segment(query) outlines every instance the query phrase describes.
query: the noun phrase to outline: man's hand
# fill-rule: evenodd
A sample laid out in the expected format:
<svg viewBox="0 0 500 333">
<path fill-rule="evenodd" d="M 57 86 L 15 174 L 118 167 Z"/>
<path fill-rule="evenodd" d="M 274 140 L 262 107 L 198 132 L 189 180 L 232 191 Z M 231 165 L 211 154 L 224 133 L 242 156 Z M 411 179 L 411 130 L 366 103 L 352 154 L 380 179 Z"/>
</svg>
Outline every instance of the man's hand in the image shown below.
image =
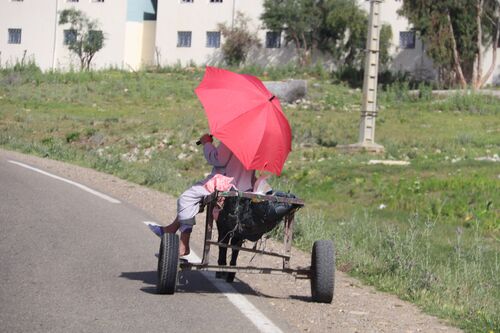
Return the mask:
<svg viewBox="0 0 500 333">
<path fill-rule="evenodd" d="M 208 134 L 203 134 L 205 135 L 202 135 L 198 141 L 199 143 L 204 145 L 205 144 L 209 142 L 213 142 L 212 136 Z"/>
</svg>

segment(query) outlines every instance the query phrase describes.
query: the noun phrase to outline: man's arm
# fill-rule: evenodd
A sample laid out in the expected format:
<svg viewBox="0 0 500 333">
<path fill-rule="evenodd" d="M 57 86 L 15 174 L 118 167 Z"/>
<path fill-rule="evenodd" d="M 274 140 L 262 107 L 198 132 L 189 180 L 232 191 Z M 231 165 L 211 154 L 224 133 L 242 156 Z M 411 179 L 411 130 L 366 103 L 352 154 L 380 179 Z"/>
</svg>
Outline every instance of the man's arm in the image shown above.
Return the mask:
<svg viewBox="0 0 500 333">
<path fill-rule="evenodd" d="M 231 157 L 232 153 L 224 144 L 220 143 L 218 147 L 216 147 L 210 142 L 206 142 L 204 145 L 204 155 L 208 163 L 209 164 L 216 167 L 222 167 L 226 166 L 228 162 Z"/>
</svg>

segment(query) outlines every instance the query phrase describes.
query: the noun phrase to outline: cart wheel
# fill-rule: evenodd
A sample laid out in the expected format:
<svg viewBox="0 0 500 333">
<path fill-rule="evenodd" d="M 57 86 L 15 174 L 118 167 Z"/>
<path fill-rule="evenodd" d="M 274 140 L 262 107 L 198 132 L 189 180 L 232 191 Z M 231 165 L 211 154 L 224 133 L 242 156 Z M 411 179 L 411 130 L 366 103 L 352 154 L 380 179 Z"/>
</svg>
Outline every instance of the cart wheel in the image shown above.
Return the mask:
<svg viewBox="0 0 500 333">
<path fill-rule="evenodd" d="M 173 294 L 175 291 L 177 276 L 179 253 L 179 238 L 176 234 L 168 233 L 164 233 L 161 240 L 158 263 L 158 273 L 157 292 L 160 294 Z"/>
<path fill-rule="evenodd" d="M 314 242 L 312 251 L 311 266 L 311 292 L 313 301 L 323 303 L 331 303 L 333 298 L 334 288 L 335 257 L 333 241 L 330 240 L 319 240 Z"/>
</svg>

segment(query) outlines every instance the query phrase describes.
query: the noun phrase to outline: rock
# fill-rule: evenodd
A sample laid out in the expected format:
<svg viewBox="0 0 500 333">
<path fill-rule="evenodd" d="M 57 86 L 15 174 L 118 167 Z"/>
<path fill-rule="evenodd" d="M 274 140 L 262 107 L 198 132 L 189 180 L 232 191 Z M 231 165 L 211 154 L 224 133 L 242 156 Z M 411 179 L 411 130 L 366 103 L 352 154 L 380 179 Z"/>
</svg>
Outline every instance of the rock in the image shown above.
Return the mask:
<svg viewBox="0 0 500 333">
<path fill-rule="evenodd" d="M 487 161 L 496 162 L 500 162 L 500 158 L 498 154 L 494 154 L 493 156 L 487 156 L 479 157 L 475 158 L 475 160 L 480 161 Z"/>
<path fill-rule="evenodd" d="M 89 142 L 94 145 L 98 146 L 104 143 L 104 138 L 103 134 L 99 133 L 95 133 L 89 138 Z"/>
<path fill-rule="evenodd" d="M 286 81 L 272 81 L 264 82 L 264 84 L 268 90 L 279 98 L 280 102 L 285 103 L 291 103 L 297 100 L 301 99 L 305 97 L 307 93 L 307 81 L 303 80 L 288 80 Z"/>
<path fill-rule="evenodd" d="M 411 163 L 407 161 L 389 160 L 371 160 L 367 163 L 370 165 L 377 164 L 390 165 L 394 165 L 405 166 L 410 164 Z"/>
</svg>

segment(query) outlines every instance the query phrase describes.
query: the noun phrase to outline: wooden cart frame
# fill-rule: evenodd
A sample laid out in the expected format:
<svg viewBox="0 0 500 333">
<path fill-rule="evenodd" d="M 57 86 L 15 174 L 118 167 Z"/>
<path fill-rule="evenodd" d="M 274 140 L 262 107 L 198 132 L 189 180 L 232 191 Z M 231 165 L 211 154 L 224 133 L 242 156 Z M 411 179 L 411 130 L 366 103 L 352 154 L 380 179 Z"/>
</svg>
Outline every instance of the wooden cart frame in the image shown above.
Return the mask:
<svg viewBox="0 0 500 333">
<path fill-rule="evenodd" d="M 335 255 L 332 240 L 321 240 L 314 243 L 310 267 L 300 268 L 292 268 L 290 264 L 293 235 L 295 211 L 305 205 L 301 199 L 269 195 L 262 195 L 250 192 L 231 191 L 223 192 L 217 191 L 205 197 L 202 204 L 207 208 L 203 249 L 203 255 L 201 263 L 195 263 L 179 260 L 178 255 L 178 236 L 171 234 L 164 234 L 161 241 L 158 268 L 158 282 L 157 289 L 160 294 L 174 294 L 177 280 L 177 272 L 190 270 L 223 272 L 234 273 L 238 272 L 264 274 L 291 275 L 298 279 L 311 279 L 312 300 L 319 302 L 330 303 L 333 297 L 334 283 Z M 214 218 L 213 213 L 217 203 L 217 199 L 221 197 L 234 197 L 238 196 L 256 201 L 267 201 L 293 204 L 296 208 L 284 218 L 284 252 L 274 252 L 254 249 L 242 246 L 236 246 L 218 242 L 212 239 Z M 230 266 L 214 265 L 209 263 L 210 250 L 212 246 L 222 247 L 280 258 L 282 259 L 282 268 L 249 266 Z"/>
</svg>

